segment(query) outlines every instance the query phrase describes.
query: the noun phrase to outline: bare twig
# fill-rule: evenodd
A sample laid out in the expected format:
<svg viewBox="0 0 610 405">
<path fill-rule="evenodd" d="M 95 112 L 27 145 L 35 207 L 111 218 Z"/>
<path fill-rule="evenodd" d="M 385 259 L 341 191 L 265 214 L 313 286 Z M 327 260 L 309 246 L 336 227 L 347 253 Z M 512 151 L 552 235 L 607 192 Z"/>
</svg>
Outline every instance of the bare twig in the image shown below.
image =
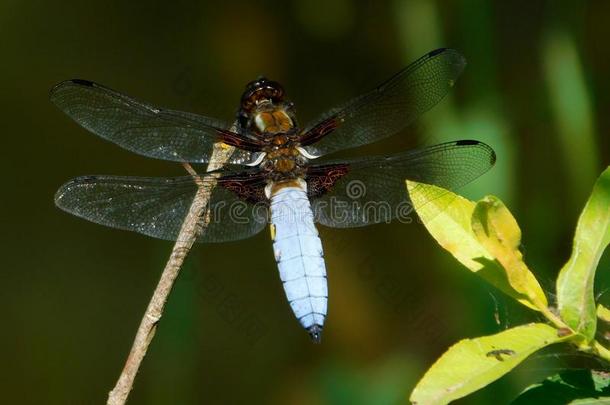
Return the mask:
<svg viewBox="0 0 610 405">
<path fill-rule="evenodd" d="M 139 369 L 140 365 L 155 334 L 157 325 L 161 318 L 167 300 L 185 258 L 200 233 L 209 222 L 209 209 L 203 214 L 210 198 L 211 187 L 203 185 L 202 181 L 198 181 L 198 190 L 194 198 L 188 213 L 184 220 L 176 242 L 140 324 L 130 352 L 120 376 L 114 388 L 109 394 L 107 405 L 122 405 L 126 403 L 129 394 L 132 389 L 135 377 Z M 213 154 L 207 168 L 208 172 L 222 167 L 227 161 L 233 152 L 233 147 L 229 147 L 223 144 L 215 144 Z M 184 164 L 186 170 L 194 176 L 198 175 L 189 164 Z M 195 177 L 196 181 L 200 178 Z"/>
</svg>

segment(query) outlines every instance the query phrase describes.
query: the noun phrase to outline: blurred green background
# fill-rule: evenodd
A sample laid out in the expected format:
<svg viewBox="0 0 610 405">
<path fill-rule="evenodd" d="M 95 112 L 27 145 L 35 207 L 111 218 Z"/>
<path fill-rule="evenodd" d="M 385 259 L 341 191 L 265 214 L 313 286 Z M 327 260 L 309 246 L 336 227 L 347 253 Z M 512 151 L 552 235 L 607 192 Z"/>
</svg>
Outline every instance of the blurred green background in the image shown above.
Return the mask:
<svg viewBox="0 0 610 405">
<path fill-rule="evenodd" d="M 122 367 L 138 325 L 172 245 L 132 233 L 105 228 L 67 215 L 54 207 L 53 195 L 61 183 L 83 174 L 164 176 L 184 174 L 180 165 L 139 157 L 104 141 L 76 125 L 48 101 L 48 90 L 59 81 L 75 77 L 91 79 L 153 104 L 232 120 L 244 85 L 262 73 L 284 84 L 303 124 L 329 108 L 371 88 L 429 50 L 445 46 L 459 49 L 470 62 L 451 96 L 427 114 L 406 134 L 354 152 L 360 154 L 400 150 L 413 135 L 432 143 L 453 139 L 480 139 L 495 148 L 499 162 L 492 171 L 462 191 L 472 199 L 495 193 L 506 202 L 522 226 L 524 256 L 552 298 L 554 277 L 569 255 L 575 221 L 597 175 L 610 163 L 610 52 L 610 1 L 358 1 L 211 2 L 33 1 L 1 0 L 0 5 L 0 125 L 2 144 L 2 262 L 0 294 L 2 314 L 0 386 L 4 403 L 35 404 L 80 404 L 104 402 Z M 330 293 L 329 312 L 322 345 L 314 346 L 294 318 L 282 290 L 267 232 L 242 242 L 197 246 L 188 258 L 132 393 L 131 404 L 259 403 L 282 404 L 388 404 L 404 402 L 417 381 L 445 348 L 461 338 L 490 334 L 534 318 L 467 271 L 437 246 L 421 225 L 391 224 L 352 230 L 320 229 L 326 253 Z M 512 374 L 460 403 L 506 403 L 527 385 L 563 367 L 576 367 L 588 360 L 556 350 L 534 357 Z M 597 277 L 600 285 L 610 287 L 610 260 L 605 256 Z"/>
</svg>

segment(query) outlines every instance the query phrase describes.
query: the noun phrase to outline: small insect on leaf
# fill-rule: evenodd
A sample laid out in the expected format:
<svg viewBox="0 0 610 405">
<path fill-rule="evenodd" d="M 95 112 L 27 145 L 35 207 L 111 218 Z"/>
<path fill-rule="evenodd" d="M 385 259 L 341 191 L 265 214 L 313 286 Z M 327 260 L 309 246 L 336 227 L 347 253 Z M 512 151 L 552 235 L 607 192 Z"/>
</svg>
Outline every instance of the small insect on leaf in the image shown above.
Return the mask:
<svg viewBox="0 0 610 405">
<path fill-rule="evenodd" d="M 561 342 L 569 338 L 558 337 L 556 328 L 543 323 L 534 323 L 520 326 L 505 330 L 494 335 L 462 340 L 451 347 L 434 363 L 418 383 L 410 397 L 410 401 L 422 404 L 445 404 L 469 394 L 495 381 L 507 373 L 535 352 L 551 344 Z"/>
<path fill-rule="evenodd" d="M 495 349 L 497 350 L 492 350 L 486 353 L 487 358 L 488 357 L 494 357 L 499 361 L 504 361 L 504 359 L 501 355 L 511 356 L 515 354 L 516 354 L 514 350 L 508 349 Z"/>
</svg>

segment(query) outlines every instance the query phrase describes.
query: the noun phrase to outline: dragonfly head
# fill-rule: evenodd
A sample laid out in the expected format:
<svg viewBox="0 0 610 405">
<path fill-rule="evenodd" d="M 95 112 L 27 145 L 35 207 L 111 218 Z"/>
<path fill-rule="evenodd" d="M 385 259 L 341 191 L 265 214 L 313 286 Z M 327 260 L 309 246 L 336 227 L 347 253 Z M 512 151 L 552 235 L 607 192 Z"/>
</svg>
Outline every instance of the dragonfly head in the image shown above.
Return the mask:
<svg viewBox="0 0 610 405">
<path fill-rule="evenodd" d="M 246 111 L 250 112 L 253 111 L 256 106 L 262 102 L 267 101 L 277 104 L 283 101 L 284 95 L 284 89 L 278 82 L 272 81 L 262 76 L 247 84 L 241 99 L 241 108 Z"/>
<path fill-rule="evenodd" d="M 238 114 L 238 120 L 242 130 L 250 130 L 258 134 L 265 133 L 270 133 L 287 132 L 295 126 L 295 115 L 293 103 L 286 101 L 284 97 L 285 92 L 282 86 L 277 82 L 273 81 L 261 76 L 255 80 L 247 84 L 244 93 L 242 94 L 240 108 Z M 275 125 L 271 125 L 272 121 Z"/>
</svg>

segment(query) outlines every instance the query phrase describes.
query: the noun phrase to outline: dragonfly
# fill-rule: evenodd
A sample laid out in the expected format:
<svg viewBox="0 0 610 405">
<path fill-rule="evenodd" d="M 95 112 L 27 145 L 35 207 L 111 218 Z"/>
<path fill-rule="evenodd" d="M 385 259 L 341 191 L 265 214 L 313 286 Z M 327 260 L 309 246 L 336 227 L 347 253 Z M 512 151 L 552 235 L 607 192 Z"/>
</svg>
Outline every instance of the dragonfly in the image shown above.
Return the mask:
<svg viewBox="0 0 610 405">
<path fill-rule="evenodd" d="M 234 125 L 201 115 L 156 107 L 90 81 L 77 79 L 61 82 L 50 91 L 51 101 L 85 129 L 132 152 L 149 157 L 175 162 L 204 164 L 212 162 L 214 146 L 220 143 L 235 148 L 225 165 L 211 172 L 171 178 L 133 177 L 101 175 L 77 177 L 60 187 L 55 196 L 55 203 L 61 209 L 92 222 L 167 240 L 176 240 L 185 217 L 199 187 L 209 185 L 211 192 L 207 206 L 211 219 L 197 238 L 197 242 L 216 243 L 240 240 L 257 234 L 269 224 L 274 254 L 285 294 L 295 316 L 314 342 L 320 342 L 328 308 L 327 276 L 322 243 L 316 225 L 334 228 L 353 228 L 400 219 L 404 207 L 413 206 L 405 185 L 405 179 L 435 185 L 418 204 L 434 200 L 447 190 L 456 190 L 488 171 L 495 163 L 496 155 L 490 146 L 475 140 L 460 140 L 411 149 L 388 155 L 350 158 L 327 158 L 337 152 L 373 143 L 397 134 L 443 99 L 465 67 L 465 58 L 456 50 L 444 48 L 429 52 L 374 89 L 326 112 L 303 128 L 298 124 L 295 107 L 279 83 L 262 77 L 248 83 L 242 95 Z"/>
</svg>

